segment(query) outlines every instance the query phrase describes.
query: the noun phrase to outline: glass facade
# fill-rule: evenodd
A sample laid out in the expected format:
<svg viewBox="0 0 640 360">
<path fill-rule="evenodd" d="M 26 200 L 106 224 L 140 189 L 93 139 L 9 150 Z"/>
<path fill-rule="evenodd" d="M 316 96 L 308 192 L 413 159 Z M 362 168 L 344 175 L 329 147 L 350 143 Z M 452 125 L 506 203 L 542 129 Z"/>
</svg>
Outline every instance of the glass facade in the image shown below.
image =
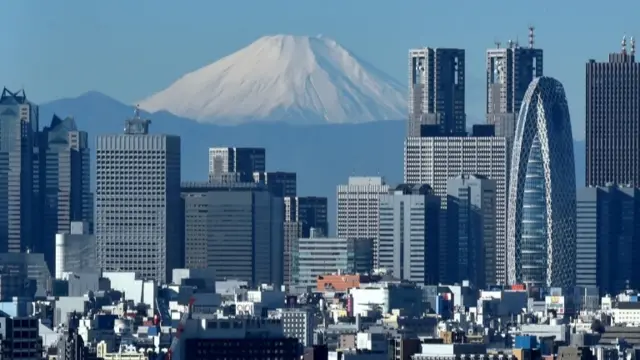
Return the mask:
<svg viewBox="0 0 640 360">
<path fill-rule="evenodd" d="M 547 218 L 545 209 L 546 205 L 546 198 L 543 163 L 539 138 L 535 136 L 527 164 L 527 169 L 525 177 L 522 214 L 522 231 L 521 244 L 522 278 L 522 282 L 543 286 L 542 279 L 545 279 L 547 264 L 547 241 L 546 220 Z"/>
<path fill-rule="evenodd" d="M 508 283 L 523 283 L 533 286 L 569 287 L 575 285 L 576 229 L 575 217 L 576 211 L 576 199 L 574 153 L 569 111 L 563 86 L 559 81 L 548 77 L 541 77 L 532 81 L 526 93 L 519 113 L 513 147 L 509 188 L 507 232 Z"/>
</svg>

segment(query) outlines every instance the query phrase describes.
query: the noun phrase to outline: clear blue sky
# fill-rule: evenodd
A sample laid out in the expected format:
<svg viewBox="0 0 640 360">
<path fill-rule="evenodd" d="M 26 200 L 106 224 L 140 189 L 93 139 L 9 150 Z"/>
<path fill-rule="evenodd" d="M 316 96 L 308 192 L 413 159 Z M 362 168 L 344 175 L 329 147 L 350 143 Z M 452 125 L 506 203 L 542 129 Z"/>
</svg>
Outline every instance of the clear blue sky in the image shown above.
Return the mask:
<svg viewBox="0 0 640 360">
<path fill-rule="evenodd" d="M 484 53 L 498 38 L 504 42 L 511 38 L 526 42 L 528 24 L 536 25 L 537 45 L 545 50 L 545 75 L 554 76 L 564 83 L 568 94 L 575 135 L 582 139 L 584 128 L 584 64 L 589 58 L 606 59 L 608 52 L 617 51 L 623 34 L 640 36 L 640 1 L 550 0 L 526 1 L 500 0 L 316 0 L 188 0 L 180 1 L 158 0 L 119 0 L 97 1 L 75 0 L 3 0 L 0 21 L 4 30 L 0 48 L 0 83 L 12 88 L 24 87 L 32 100 L 39 102 L 78 95 L 89 90 L 98 90 L 124 102 L 132 103 L 165 87 L 181 75 L 218 59 L 267 34 L 326 35 L 406 84 L 407 52 L 410 47 L 464 47 L 467 51 L 468 97 L 474 98 L 467 108 L 470 117 L 481 117 L 484 111 L 479 100 L 484 97 Z"/>
</svg>

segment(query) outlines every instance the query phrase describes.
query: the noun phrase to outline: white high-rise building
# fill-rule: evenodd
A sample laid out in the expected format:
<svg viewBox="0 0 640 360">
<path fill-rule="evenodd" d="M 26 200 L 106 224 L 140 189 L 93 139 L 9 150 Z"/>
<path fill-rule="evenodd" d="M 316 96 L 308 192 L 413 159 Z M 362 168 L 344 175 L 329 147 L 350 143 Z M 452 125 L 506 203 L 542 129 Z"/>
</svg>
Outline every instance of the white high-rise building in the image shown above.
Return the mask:
<svg viewBox="0 0 640 360">
<path fill-rule="evenodd" d="M 170 278 L 172 269 L 180 267 L 182 250 L 180 220 L 180 136 L 147 133 L 150 120 L 142 120 L 136 110 L 134 117 L 126 122 L 125 133 L 99 136 L 96 143 L 97 172 L 96 181 L 95 231 L 98 265 L 104 271 L 136 272 L 141 278 L 166 282 Z"/>
<path fill-rule="evenodd" d="M 266 153 L 264 148 L 247 148 L 225 147 L 213 147 L 209 149 L 209 177 L 213 179 L 218 179 L 226 174 L 236 174 L 241 182 L 253 182 L 253 172 L 266 172 Z"/>
<path fill-rule="evenodd" d="M 365 238 L 374 239 L 374 263 L 377 263 L 377 243 L 379 227 L 379 219 L 380 197 L 384 194 L 388 194 L 390 190 L 390 186 L 386 184 L 382 177 L 349 177 L 348 185 L 338 185 L 337 190 L 337 237 L 346 239 Z"/>
<path fill-rule="evenodd" d="M 433 191 L 429 185 L 423 184 L 403 184 L 398 186 L 389 194 L 382 195 L 380 202 L 380 226 L 378 244 L 378 261 L 375 267 L 391 271 L 395 278 L 411 281 L 420 284 L 438 284 L 438 271 L 439 257 L 437 252 L 439 232 L 439 222 L 441 201 L 439 197 L 433 195 Z"/>
<path fill-rule="evenodd" d="M 481 175 L 496 181 L 496 209 L 497 233 L 496 244 L 485 244 L 489 253 L 495 250 L 496 258 L 496 273 L 494 279 L 486 278 L 487 283 L 506 283 L 506 228 L 507 200 L 506 196 L 507 186 L 507 142 L 505 137 L 481 136 L 458 137 L 415 137 L 407 138 L 405 142 L 404 165 L 404 183 L 413 183 L 428 184 L 434 189 L 434 195 L 441 197 L 442 201 L 442 209 L 441 214 L 445 214 L 447 203 L 447 184 L 449 180 L 463 174 L 474 174 Z M 441 222 L 440 235 L 441 241 L 446 241 L 446 229 Z M 446 247 L 440 246 L 440 257 L 446 257 Z M 447 276 L 445 269 L 441 269 L 440 273 L 441 281 L 445 280 Z"/>
<path fill-rule="evenodd" d="M 70 231 L 67 233 L 58 233 L 55 237 L 55 279 L 64 279 L 65 273 L 74 272 L 72 273 L 92 272 L 96 271 L 96 254 L 95 237 L 89 231 L 89 222 L 70 222 Z"/>
</svg>

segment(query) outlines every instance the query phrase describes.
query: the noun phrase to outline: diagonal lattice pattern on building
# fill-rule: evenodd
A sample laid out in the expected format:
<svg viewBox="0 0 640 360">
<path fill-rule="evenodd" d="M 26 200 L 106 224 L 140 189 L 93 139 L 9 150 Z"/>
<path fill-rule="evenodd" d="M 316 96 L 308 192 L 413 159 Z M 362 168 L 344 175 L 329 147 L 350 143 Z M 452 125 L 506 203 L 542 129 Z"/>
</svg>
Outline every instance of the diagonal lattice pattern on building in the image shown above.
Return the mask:
<svg viewBox="0 0 640 360">
<path fill-rule="evenodd" d="M 510 177 L 507 230 L 508 270 L 509 283 L 525 283 L 531 286 L 551 286 L 566 287 L 573 286 L 575 282 L 576 232 L 575 214 L 576 198 L 574 156 L 570 117 L 565 93 L 561 82 L 549 77 L 541 77 L 532 81 L 526 93 L 518 118 L 514 142 Z"/>
</svg>

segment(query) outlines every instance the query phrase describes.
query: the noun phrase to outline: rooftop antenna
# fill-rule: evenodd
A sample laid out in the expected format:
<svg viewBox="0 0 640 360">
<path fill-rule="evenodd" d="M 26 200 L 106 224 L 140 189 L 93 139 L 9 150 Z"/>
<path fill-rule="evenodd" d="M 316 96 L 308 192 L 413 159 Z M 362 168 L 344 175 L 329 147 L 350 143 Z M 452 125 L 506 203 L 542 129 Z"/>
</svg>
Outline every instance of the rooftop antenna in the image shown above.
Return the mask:
<svg viewBox="0 0 640 360">
<path fill-rule="evenodd" d="M 627 51 L 626 46 L 626 35 L 624 35 L 621 43 L 622 53 L 626 55 Z"/>
<path fill-rule="evenodd" d="M 495 40 L 494 43 L 496 47 L 496 49 L 500 49 L 501 43 L 499 40 Z"/>
<path fill-rule="evenodd" d="M 630 53 L 633 57 L 635 54 L 635 40 L 633 36 L 630 39 L 630 45 L 631 47 L 630 49 Z"/>
<path fill-rule="evenodd" d="M 513 46 L 513 42 L 510 38 L 508 41 L 508 48 L 512 48 Z"/>
<path fill-rule="evenodd" d="M 535 27 L 533 26 L 529 26 L 529 48 L 532 49 L 534 48 L 534 44 L 535 34 L 534 36 Z"/>
<path fill-rule="evenodd" d="M 138 103 L 135 107 L 134 112 L 134 118 L 139 118 L 140 116 L 140 107 Z"/>
</svg>

